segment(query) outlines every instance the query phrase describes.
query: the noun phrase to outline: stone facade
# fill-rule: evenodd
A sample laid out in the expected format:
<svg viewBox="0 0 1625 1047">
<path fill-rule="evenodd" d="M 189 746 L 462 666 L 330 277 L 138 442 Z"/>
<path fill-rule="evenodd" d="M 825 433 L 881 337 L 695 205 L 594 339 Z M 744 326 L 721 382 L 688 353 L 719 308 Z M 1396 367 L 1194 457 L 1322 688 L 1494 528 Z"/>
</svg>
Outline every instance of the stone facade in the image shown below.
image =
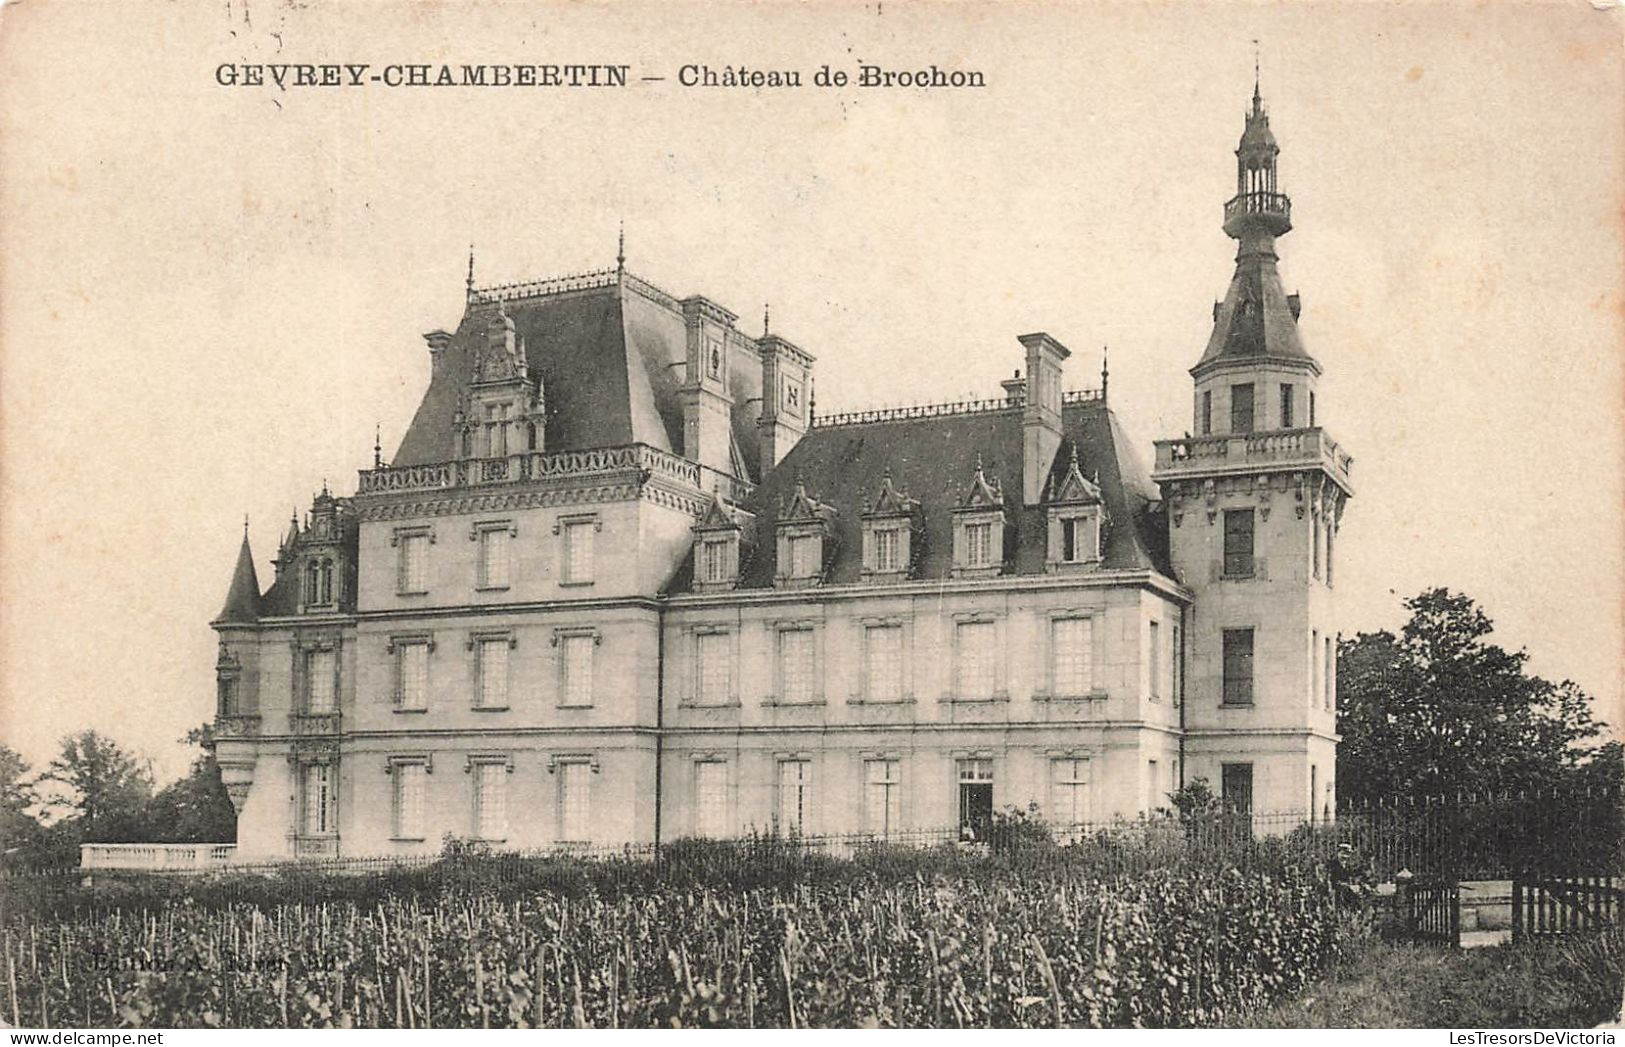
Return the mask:
<svg viewBox="0 0 1625 1047">
<path fill-rule="evenodd" d="M 1143 475 L 1101 390 L 1062 392 L 1069 350 L 1043 332 L 1018 339 L 1026 370 L 989 401 L 816 417 L 810 354 L 775 334 L 745 335 L 732 312 L 703 297 L 676 298 L 617 268 L 569 278 L 469 290 L 458 330 L 426 334 L 433 372 L 421 406 L 393 459 L 362 472 L 353 496 L 322 494 L 281 543 L 273 584 L 262 594 L 245 538 L 218 630 L 217 756 L 239 817 L 239 859 L 433 853 L 447 836 L 482 838 L 507 848 L 598 846 L 772 830 L 809 834 L 981 831 L 993 810 L 1034 807 L 1055 824 L 1136 817 L 1200 776 L 1237 806 L 1316 817 L 1334 802 L 1334 546 L 1350 487 L 1350 458 L 1315 424 L 1317 364 L 1297 341 L 1298 300 L 1281 291 L 1273 240 L 1290 229 L 1290 204 L 1275 186 L 1275 142 L 1255 92 L 1224 227 L 1239 243 L 1236 273 L 1195 378 L 1195 436 L 1158 442 L 1153 475 Z"/>
</svg>

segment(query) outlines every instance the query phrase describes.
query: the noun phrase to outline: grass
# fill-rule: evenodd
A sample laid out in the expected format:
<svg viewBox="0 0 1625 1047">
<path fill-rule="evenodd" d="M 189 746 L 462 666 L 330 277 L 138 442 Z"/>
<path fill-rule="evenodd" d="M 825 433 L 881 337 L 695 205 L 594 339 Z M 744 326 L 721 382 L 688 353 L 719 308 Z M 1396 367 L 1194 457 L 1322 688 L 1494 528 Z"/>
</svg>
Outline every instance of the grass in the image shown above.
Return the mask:
<svg viewBox="0 0 1625 1047">
<path fill-rule="evenodd" d="M 1327 974 L 1295 996 L 1241 1018 L 1234 1025 L 1251 1028 L 1585 1028 L 1618 1019 L 1625 962 L 1625 934 L 1618 927 L 1610 933 L 1462 950 L 1370 938 Z"/>
</svg>

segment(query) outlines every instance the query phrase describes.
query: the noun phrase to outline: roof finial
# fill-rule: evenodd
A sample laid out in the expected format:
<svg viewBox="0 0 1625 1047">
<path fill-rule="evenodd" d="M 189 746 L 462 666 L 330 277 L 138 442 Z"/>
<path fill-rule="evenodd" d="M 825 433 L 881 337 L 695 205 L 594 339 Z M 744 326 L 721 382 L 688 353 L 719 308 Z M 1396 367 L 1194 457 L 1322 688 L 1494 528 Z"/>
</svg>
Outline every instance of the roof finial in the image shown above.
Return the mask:
<svg viewBox="0 0 1625 1047">
<path fill-rule="evenodd" d="M 1256 37 L 1252 39 L 1255 62 L 1255 87 L 1253 97 L 1253 110 L 1254 114 L 1260 113 L 1261 107 L 1260 82 L 1260 54 L 1259 41 Z"/>
<path fill-rule="evenodd" d="M 767 337 L 770 332 L 770 303 L 764 303 L 763 324 L 763 338 Z"/>
<path fill-rule="evenodd" d="M 247 540 L 249 528 L 249 515 L 245 512 L 243 521 L 244 539 Z"/>
<path fill-rule="evenodd" d="M 474 244 L 471 242 L 469 246 L 467 273 L 465 281 L 465 291 L 468 298 L 472 300 L 474 285 Z"/>
<path fill-rule="evenodd" d="M 1109 347 L 1103 345 L 1102 356 L 1101 387 L 1101 400 L 1105 401 L 1107 394 L 1109 379 L 1108 354 Z"/>
<path fill-rule="evenodd" d="M 375 469 L 382 467 L 381 448 L 381 424 L 375 422 L 374 466 Z"/>
<path fill-rule="evenodd" d="M 625 240 L 624 219 L 621 219 L 619 227 L 617 262 L 617 274 L 623 274 L 625 269 Z"/>
</svg>

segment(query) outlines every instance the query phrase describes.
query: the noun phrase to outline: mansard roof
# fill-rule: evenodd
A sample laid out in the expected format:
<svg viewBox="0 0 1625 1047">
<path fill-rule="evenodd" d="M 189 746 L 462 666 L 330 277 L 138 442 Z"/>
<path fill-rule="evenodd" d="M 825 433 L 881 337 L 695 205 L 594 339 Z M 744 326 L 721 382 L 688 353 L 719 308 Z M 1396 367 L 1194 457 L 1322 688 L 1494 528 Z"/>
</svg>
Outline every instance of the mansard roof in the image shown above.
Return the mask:
<svg viewBox="0 0 1625 1047">
<path fill-rule="evenodd" d="M 952 576 L 953 514 L 973 490 L 980 455 L 984 482 L 993 490 L 1021 491 L 1023 438 L 1019 408 L 922 417 L 902 416 L 852 424 L 815 426 L 768 476 L 744 506 L 771 530 L 799 480 L 837 510 L 831 525 L 836 547 L 828 584 L 856 584 L 862 580 L 862 531 L 865 503 L 887 480 L 919 502 L 922 525 L 919 579 L 945 579 Z M 1063 443 L 1050 470 L 1046 487 L 1062 483 L 1074 446 L 1082 468 L 1097 476 L 1110 520 L 1102 567 L 1106 569 L 1155 569 L 1172 577 L 1151 483 L 1114 416 L 1099 400 L 1063 406 Z M 1025 506 L 1007 495 L 1004 502 L 1016 535 L 1013 571 L 1020 576 L 1045 573 L 1047 526 L 1046 506 Z M 776 543 L 764 542 L 741 564 L 740 588 L 767 588 L 773 585 Z M 672 592 L 687 589 L 688 565 L 673 579 Z"/>
<path fill-rule="evenodd" d="M 390 464 L 397 467 L 441 462 L 457 457 L 454 418 L 467 401 L 489 325 L 501 309 L 513 326 L 530 380 L 539 382 L 546 402 L 544 446 L 554 452 L 642 443 L 674 453 L 682 448 L 683 420 L 678 391 L 687 352 L 686 330 L 679 300 L 628 273 L 607 270 L 563 279 L 471 290 L 464 317 L 442 350 L 421 403 Z M 730 358 L 730 391 L 734 399 L 732 426 L 736 452 L 753 478 L 759 465 L 754 413 L 760 397 L 761 365 L 757 352 L 735 352 Z M 744 344 L 754 347 L 754 340 L 740 333 Z"/>
<path fill-rule="evenodd" d="M 247 623 L 256 621 L 261 615 L 261 596 L 248 536 L 245 531 L 224 605 L 214 620 L 218 623 Z"/>
</svg>

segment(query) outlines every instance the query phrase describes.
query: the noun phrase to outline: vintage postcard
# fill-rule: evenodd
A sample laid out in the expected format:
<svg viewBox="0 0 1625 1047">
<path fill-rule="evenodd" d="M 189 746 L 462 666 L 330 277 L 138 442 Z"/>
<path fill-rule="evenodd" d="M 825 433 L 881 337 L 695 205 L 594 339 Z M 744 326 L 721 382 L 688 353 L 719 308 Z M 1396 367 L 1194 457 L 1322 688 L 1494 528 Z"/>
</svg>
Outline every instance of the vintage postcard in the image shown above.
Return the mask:
<svg viewBox="0 0 1625 1047">
<path fill-rule="evenodd" d="M 1625 676 L 1625 11 L 1617 2 L 1229 3 L 75 2 L 0 3 L 0 950 L 0 1021 L 21 1028 L 1111 1028 L 1359 1027 L 1588 1029 L 1619 1018 L 1625 918 Z"/>
</svg>

